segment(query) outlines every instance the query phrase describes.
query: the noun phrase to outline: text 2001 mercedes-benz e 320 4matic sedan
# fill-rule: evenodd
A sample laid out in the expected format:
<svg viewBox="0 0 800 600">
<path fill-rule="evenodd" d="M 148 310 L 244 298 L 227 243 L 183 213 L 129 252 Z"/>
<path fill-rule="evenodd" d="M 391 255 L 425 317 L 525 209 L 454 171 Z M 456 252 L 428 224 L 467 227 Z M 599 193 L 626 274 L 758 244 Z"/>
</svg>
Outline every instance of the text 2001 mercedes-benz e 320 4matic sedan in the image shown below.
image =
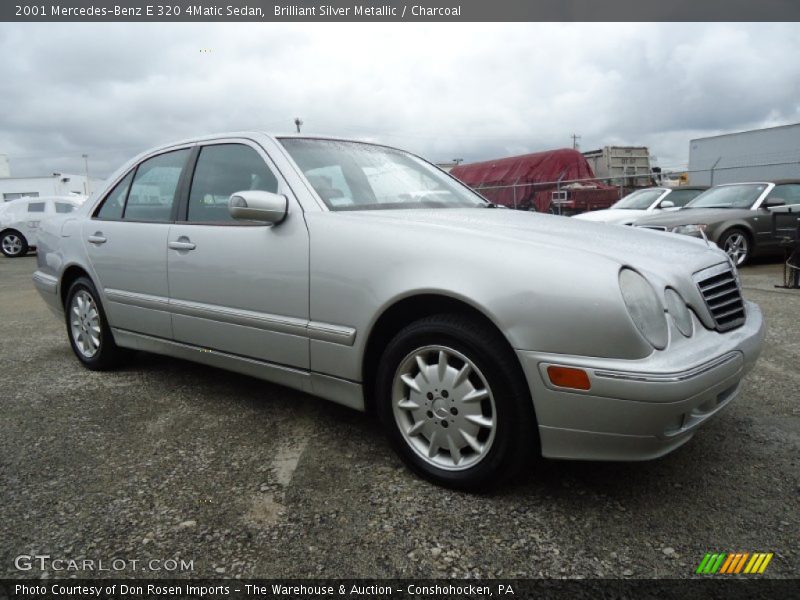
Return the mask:
<svg viewBox="0 0 800 600">
<path fill-rule="evenodd" d="M 743 378 L 756 360 L 765 333 L 760 309 L 742 298 L 736 273 L 726 255 L 703 241 L 540 214 L 496 209 L 467 187 L 416 156 L 388 147 L 351 141 L 242 133 L 199 138 L 158 148 L 137 157 L 112 176 L 105 187 L 75 213 L 49 226 L 40 238 L 35 283 L 50 308 L 64 317 L 70 342 L 78 359 L 90 369 L 110 369 L 130 348 L 175 356 L 263 378 L 356 408 L 375 410 L 399 454 L 414 471 L 436 482 L 464 489 L 487 485 L 535 453 L 565 459 L 638 460 L 662 456 L 686 442 L 699 427 L 738 395 Z"/>
</svg>

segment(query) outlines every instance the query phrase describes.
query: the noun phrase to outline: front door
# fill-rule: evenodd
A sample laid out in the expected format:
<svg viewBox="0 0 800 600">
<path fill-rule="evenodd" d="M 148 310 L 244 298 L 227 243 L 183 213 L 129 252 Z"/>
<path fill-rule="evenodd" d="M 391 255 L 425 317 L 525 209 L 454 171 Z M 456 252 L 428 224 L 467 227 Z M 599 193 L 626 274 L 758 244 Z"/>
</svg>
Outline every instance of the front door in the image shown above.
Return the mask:
<svg viewBox="0 0 800 600">
<path fill-rule="evenodd" d="M 213 143 L 201 147 L 190 185 L 188 199 L 178 222 L 170 228 L 167 255 L 173 334 L 176 341 L 246 357 L 304 369 L 309 367 L 309 345 L 306 330 L 309 312 L 308 299 L 309 238 L 302 212 L 290 191 L 271 166 L 265 153 L 256 144 L 240 141 L 236 143 Z M 274 226 L 232 220 L 227 209 L 230 194 L 247 190 L 262 190 L 289 196 L 289 214 L 283 222 Z"/>
</svg>

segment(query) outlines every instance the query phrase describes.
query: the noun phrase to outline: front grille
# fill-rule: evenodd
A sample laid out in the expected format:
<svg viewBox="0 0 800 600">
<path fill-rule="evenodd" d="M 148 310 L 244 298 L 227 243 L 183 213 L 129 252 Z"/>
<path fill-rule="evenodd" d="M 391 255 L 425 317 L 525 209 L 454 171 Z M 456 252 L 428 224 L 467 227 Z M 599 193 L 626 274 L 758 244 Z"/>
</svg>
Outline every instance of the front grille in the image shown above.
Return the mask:
<svg viewBox="0 0 800 600">
<path fill-rule="evenodd" d="M 721 332 L 730 330 L 740 326 L 746 321 L 745 308 L 737 278 L 730 265 L 719 265 L 695 274 L 695 280 L 707 307 L 716 325 L 716 329 Z"/>
</svg>

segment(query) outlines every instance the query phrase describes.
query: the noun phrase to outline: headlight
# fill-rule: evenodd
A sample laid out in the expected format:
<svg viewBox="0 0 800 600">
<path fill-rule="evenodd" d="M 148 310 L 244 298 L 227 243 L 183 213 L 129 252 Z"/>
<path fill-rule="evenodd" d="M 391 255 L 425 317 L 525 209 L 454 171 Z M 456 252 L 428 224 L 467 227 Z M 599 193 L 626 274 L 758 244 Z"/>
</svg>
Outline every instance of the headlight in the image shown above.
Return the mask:
<svg viewBox="0 0 800 600">
<path fill-rule="evenodd" d="M 683 234 L 686 235 L 699 234 L 707 229 L 707 224 L 689 224 L 687 225 L 681 225 L 674 227 L 670 230 L 673 233 Z"/>
<path fill-rule="evenodd" d="M 638 273 L 628 268 L 624 268 L 620 271 L 619 278 L 620 289 L 625 304 L 631 318 L 637 328 L 649 343 L 657 349 L 665 349 L 668 339 L 668 328 L 663 306 L 658 295 L 648 281 Z"/>
<path fill-rule="evenodd" d="M 678 330 L 686 337 L 690 337 L 693 332 L 693 324 L 691 314 L 685 302 L 682 298 L 675 290 L 668 288 L 665 293 L 665 297 L 667 310 L 672 317 Z"/>
</svg>

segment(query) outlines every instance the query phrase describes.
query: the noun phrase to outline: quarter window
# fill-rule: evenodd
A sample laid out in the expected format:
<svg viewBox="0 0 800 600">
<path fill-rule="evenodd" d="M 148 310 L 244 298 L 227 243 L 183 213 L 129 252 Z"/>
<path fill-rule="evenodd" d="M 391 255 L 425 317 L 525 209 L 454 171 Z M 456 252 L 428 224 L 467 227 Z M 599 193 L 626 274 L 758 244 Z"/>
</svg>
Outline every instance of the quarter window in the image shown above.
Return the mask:
<svg viewBox="0 0 800 600">
<path fill-rule="evenodd" d="M 64 214 L 73 212 L 75 210 L 75 206 L 71 204 L 67 203 L 59 202 L 55 202 L 55 212 Z"/>
<path fill-rule="evenodd" d="M 140 164 L 136 171 L 127 200 L 123 214 L 123 220 L 154 222 L 168 222 L 172 220 L 172 209 L 181 173 L 190 149 L 184 149 L 163 154 L 147 160 Z"/>
<path fill-rule="evenodd" d="M 133 177 L 133 171 L 117 184 L 110 194 L 106 198 L 96 217 L 103 220 L 117 220 L 122 218 L 125 202 L 130 184 Z"/>
<path fill-rule="evenodd" d="M 28 213 L 43 213 L 45 210 L 45 202 L 32 202 L 28 204 Z"/>
<path fill-rule="evenodd" d="M 232 221 L 228 208 L 229 197 L 237 191 L 257 190 L 278 193 L 278 181 L 259 154 L 248 146 L 240 144 L 221 144 L 203 147 L 198 158 L 190 190 L 187 220 L 191 222 L 221 222 Z"/>
</svg>

